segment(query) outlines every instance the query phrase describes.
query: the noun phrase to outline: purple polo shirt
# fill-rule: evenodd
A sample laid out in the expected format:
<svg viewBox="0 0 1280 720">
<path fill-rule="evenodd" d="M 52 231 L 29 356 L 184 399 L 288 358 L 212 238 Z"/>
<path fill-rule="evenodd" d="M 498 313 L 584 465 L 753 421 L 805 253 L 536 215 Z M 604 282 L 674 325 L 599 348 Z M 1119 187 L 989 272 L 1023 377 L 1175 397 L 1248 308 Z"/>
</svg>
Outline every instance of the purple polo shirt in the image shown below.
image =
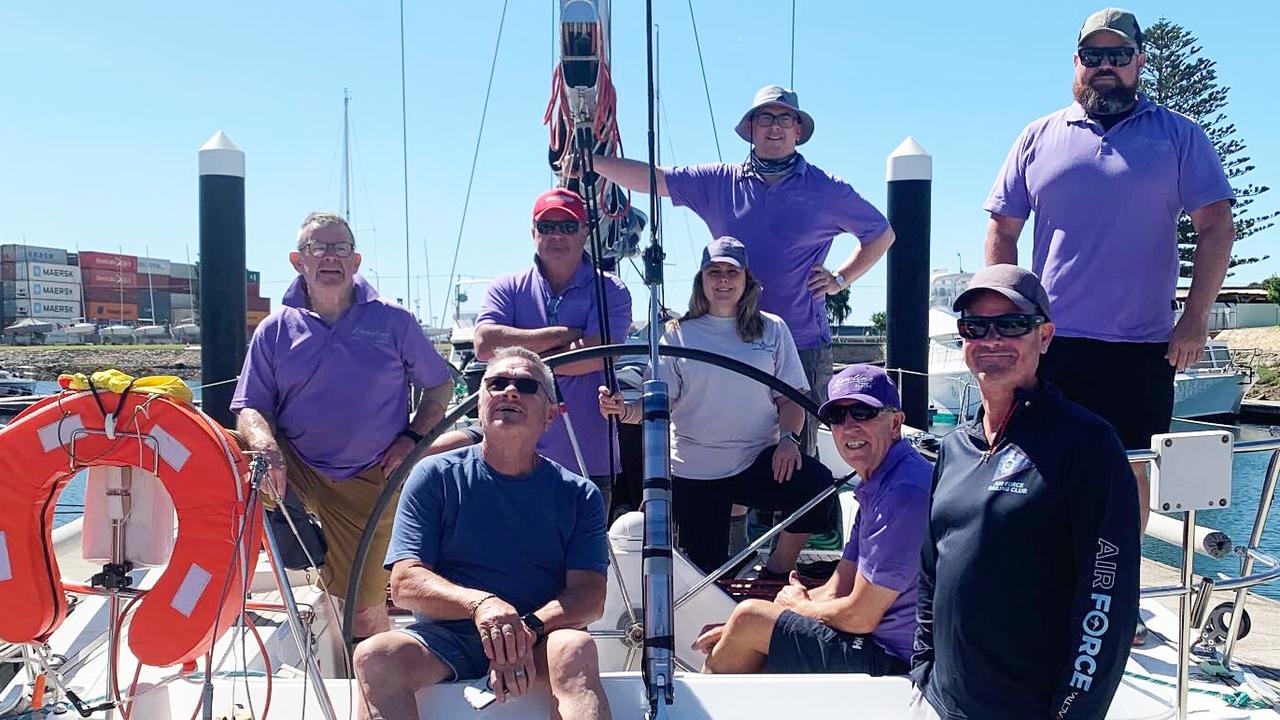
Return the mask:
<svg viewBox="0 0 1280 720">
<path fill-rule="evenodd" d="M 594 272 L 590 261 L 584 253 L 584 259 L 567 287 L 558 295 L 554 295 L 536 260 L 529 269 L 497 278 L 490 283 L 477 315 L 476 325 L 496 324 L 519 329 L 535 329 L 554 326 L 582 329 L 584 336 L 602 336 L 600 319 L 595 300 Z M 556 376 L 590 475 L 609 475 L 608 423 L 598 410 L 598 387 L 604 384 L 603 370 L 575 376 Z M 631 297 L 624 283 L 614 275 L 605 273 L 605 284 L 611 343 L 620 343 L 626 339 L 632 320 Z M 538 452 L 576 473 L 581 473 L 562 416 L 558 418 L 539 441 Z M 620 467 L 616 435 L 612 440 L 614 447 L 614 471 Z"/>
<path fill-rule="evenodd" d="M 878 468 L 855 489 L 855 498 L 859 505 L 849 540 L 843 551 L 843 558 L 856 563 L 861 574 L 873 584 L 900 592 L 871 635 L 892 655 L 910 662 L 916 626 L 917 579 L 920 567 L 921 547 L 927 530 L 933 466 L 905 440 L 899 440 L 892 445 Z"/>
<path fill-rule="evenodd" d="M 264 414 L 306 463 L 331 480 L 349 479 L 377 462 L 409 421 L 409 380 L 422 389 L 452 381 L 448 366 L 428 341 L 411 312 L 381 297 L 360 275 L 354 276 L 354 304 L 331 326 L 308 306 L 305 281 L 300 276 L 285 293 L 281 306 L 261 322 L 252 338 L 230 407 L 234 412 L 249 407 Z"/>
<path fill-rule="evenodd" d="M 835 235 L 847 232 L 855 235 L 864 244 L 880 236 L 890 225 L 884 216 L 843 180 L 813 166 L 801 156 L 789 174 L 770 185 L 742 164 L 712 164 L 671 168 L 664 172 L 672 203 L 690 208 L 705 222 L 714 237 L 729 235 L 740 240 L 747 248 L 750 270 L 763 286 L 760 309 L 779 315 L 787 324 L 800 351 L 830 345 L 831 337 L 824 298 L 814 298 L 805 287 L 812 266 L 825 263 Z"/>
<path fill-rule="evenodd" d="M 1181 211 L 1195 211 L 1211 203 L 1235 197 L 1211 141 L 1196 122 L 1140 96 L 1132 115 L 1106 131 L 1076 104 L 1028 124 L 1014 144 L 984 206 L 987 211 L 1024 220 L 1035 212 L 1032 268 L 1047 289 L 1057 334 L 1117 342 L 1166 342 L 1171 334 L 1174 300 L 1179 269 L 1176 228 Z"/>
</svg>

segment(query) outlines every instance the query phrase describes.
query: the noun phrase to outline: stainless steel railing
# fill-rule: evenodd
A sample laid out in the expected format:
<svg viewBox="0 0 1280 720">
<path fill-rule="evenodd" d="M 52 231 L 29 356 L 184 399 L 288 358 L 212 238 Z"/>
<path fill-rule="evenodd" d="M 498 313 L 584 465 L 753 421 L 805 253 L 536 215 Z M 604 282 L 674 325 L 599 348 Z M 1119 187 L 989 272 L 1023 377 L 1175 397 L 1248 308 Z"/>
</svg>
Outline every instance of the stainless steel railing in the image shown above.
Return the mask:
<svg viewBox="0 0 1280 720">
<path fill-rule="evenodd" d="M 1259 499 L 1257 512 L 1247 545 L 1235 549 L 1242 558 L 1240 577 L 1225 580 L 1204 582 L 1198 590 L 1195 586 L 1194 564 L 1194 532 L 1197 512 L 1193 509 L 1185 512 L 1179 585 L 1144 588 L 1141 592 L 1142 598 L 1179 597 L 1179 616 L 1177 686 L 1177 718 L 1186 719 L 1189 684 L 1191 632 L 1199 620 L 1193 610 L 1193 601 L 1201 609 L 1207 606 L 1208 594 L 1215 590 L 1234 590 L 1236 595 L 1225 647 L 1222 654 L 1222 665 L 1228 669 L 1239 633 L 1248 589 L 1280 579 L 1280 560 L 1259 550 L 1280 473 L 1280 438 L 1274 438 L 1237 442 L 1232 453 L 1270 452 L 1271 456 Z M 1136 450 L 1127 453 L 1131 462 L 1152 461 L 1157 457 L 1153 450 Z M 1254 573 L 1255 563 L 1261 563 L 1267 569 Z"/>
</svg>

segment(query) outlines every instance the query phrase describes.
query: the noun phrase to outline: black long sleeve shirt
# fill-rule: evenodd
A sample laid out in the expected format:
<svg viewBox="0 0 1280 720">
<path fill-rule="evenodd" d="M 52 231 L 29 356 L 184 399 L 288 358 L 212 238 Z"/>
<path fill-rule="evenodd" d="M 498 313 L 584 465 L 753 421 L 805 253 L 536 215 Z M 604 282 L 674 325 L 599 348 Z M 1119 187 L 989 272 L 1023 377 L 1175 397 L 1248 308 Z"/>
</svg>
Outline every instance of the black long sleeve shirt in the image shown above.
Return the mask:
<svg viewBox="0 0 1280 720">
<path fill-rule="evenodd" d="M 980 418 L 945 437 L 936 466 L 928 532 L 923 548 L 917 611 L 918 621 L 912 676 L 942 718 L 984 720 L 1043 718 L 1104 718 L 1123 673 L 1137 619 L 1140 551 L 1140 517 L 1136 482 L 1115 432 L 1102 420 L 1042 382 L 1036 390 L 1017 393 L 1014 410 L 994 448 L 988 446 Z"/>
</svg>

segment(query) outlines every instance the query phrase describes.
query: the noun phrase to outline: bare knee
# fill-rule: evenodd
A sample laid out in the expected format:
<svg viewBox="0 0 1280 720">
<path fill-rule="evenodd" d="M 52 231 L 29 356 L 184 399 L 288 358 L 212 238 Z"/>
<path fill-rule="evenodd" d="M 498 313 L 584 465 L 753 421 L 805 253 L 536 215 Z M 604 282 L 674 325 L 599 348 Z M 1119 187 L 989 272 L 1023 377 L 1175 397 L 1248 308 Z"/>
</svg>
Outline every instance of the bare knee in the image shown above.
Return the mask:
<svg viewBox="0 0 1280 720">
<path fill-rule="evenodd" d="M 755 627 L 767 622 L 771 627 L 773 620 L 773 603 L 759 599 L 748 599 L 738 604 L 734 609 L 727 623 L 726 632 L 735 627 Z"/>
<path fill-rule="evenodd" d="M 573 684 L 583 679 L 599 676 L 599 663 L 596 644 L 589 634 L 583 631 L 563 629 L 552 632 L 546 637 L 547 666 L 549 679 L 553 687 L 561 687 L 567 684 Z"/>
<path fill-rule="evenodd" d="M 383 632 L 358 644 L 353 655 L 353 663 L 360 682 L 375 691 L 379 689 L 415 691 L 420 688 L 447 680 L 452 675 L 448 667 L 414 638 L 403 633 Z"/>
</svg>

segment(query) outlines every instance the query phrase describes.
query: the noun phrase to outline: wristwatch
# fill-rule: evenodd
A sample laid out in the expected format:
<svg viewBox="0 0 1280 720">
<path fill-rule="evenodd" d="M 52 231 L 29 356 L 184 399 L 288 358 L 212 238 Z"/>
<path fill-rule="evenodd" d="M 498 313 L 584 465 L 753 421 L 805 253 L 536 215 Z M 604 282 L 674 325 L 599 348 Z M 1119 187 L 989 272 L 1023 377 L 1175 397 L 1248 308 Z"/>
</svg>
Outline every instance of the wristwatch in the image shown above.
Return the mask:
<svg viewBox="0 0 1280 720">
<path fill-rule="evenodd" d="M 416 444 L 422 441 L 424 436 L 416 431 L 409 427 L 407 427 L 398 433 L 398 436 L 409 438 Z"/>
<path fill-rule="evenodd" d="M 541 641 L 545 636 L 545 625 L 541 619 L 534 613 L 530 612 L 521 617 L 522 622 L 534 633 L 536 638 L 535 643 Z"/>
<path fill-rule="evenodd" d="M 848 284 L 848 282 L 839 271 L 836 271 L 831 273 L 837 284 L 838 290 L 843 290 Z"/>
<path fill-rule="evenodd" d="M 802 446 L 802 442 L 800 436 L 793 432 L 786 432 L 781 435 L 781 439 L 789 440 L 795 444 L 798 448 Z"/>
</svg>

